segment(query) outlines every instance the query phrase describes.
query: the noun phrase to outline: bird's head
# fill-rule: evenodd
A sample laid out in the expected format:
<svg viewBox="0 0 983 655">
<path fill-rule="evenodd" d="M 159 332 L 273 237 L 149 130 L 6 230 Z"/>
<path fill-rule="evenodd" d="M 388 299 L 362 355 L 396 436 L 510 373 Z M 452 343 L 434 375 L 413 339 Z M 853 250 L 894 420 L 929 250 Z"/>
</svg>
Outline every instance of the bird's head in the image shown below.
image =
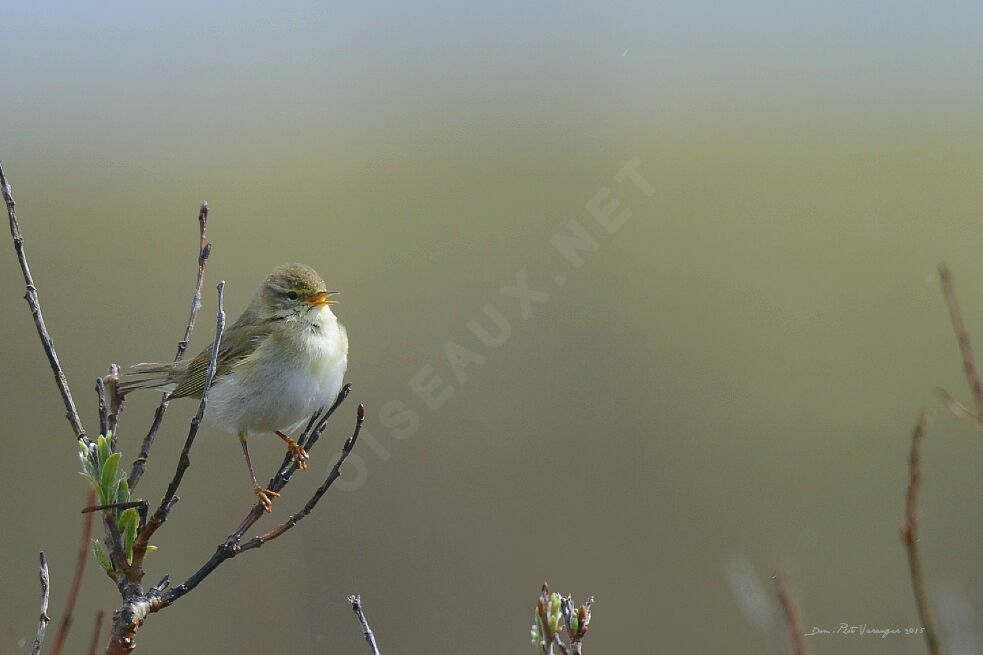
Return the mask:
<svg viewBox="0 0 983 655">
<path fill-rule="evenodd" d="M 313 268 L 299 263 L 288 263 L 277 266 L 265 280 L 258 295 L 262 298 L 263 303 L 274 315 L 295 315 L 337 304 L 338 300 L 331 298 L 339 292 L 327 290 L 325 282 Z"/>
</svg>

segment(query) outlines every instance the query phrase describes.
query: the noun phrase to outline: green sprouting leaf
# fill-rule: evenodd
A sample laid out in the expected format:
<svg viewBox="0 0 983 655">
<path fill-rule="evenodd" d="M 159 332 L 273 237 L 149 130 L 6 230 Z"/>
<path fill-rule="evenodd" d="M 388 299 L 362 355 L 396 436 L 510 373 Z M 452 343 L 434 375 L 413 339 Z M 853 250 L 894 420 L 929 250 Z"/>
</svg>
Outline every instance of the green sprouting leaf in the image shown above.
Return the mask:
<svg viewBox="0 0 983 655">
<path fill-rule="evenodd" d="M 150 545 L 148 544 L 146 548 L 145 554 L 149 555 L 159 549 L 158 548 L 158 547 L 154 545 Z"/>
<path fill-rule="evenodd" d="M 101 468 L 100 475 L 100 483 L 101 491 L 104 496 L 103 504 L 108 504 L 116 502 L 112 496 L 115 496 L 117 483 L 116 477 L 119 462 L 121 458 L 121 453 L 117 452 L 112 454 Z"/>
<path fill-rule="evenodd" d="M 101 470 L 112 454 L 111 445 L 110 441 L 106 436 L 100 435 L 97 440 L 98 462 L 99 467 Z"/>
<path fill-rule="evenodd" d="M 118 522 L 118 526 L 123 538 L 123 544 L 128 563 L 132 563 L 133 553 L 133 546 L 136 540 L 139 523 L 139 515 L 136 508 L 128 508 L 121 513 Z"/>
<path fill-rule="evenodd" d="M 96 464 L 94 460 L 94 456 L 88 445 L 81 439 L 79 441 L 79 456 L 84 473 L 94 478 L 96 477 Z"/>
<path fill-rule="evenodd" d="M 116 500 L 113 502 L 121 503 L 125 503 L 129 501 L 130 497 L 130 493 L 127 480 L 123 478 L 118 481 L 116 492 Z"/>
<path fill-rule="evenodd" d="M 95 558 L 100 566 L 107 572 L 111 572 L 113 568 L 109 555 L 105 548 L 98 539 L 92 539 L 92 548 Z"/>
</svg>

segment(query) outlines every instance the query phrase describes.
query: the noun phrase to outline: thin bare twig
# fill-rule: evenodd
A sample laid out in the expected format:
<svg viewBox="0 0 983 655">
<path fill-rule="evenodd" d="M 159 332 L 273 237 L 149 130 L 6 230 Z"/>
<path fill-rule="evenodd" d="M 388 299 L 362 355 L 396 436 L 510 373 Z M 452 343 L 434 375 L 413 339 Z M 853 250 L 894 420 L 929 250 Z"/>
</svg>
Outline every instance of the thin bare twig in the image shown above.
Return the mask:
<svg viewBox="0 0 983 655">
<path fill-rule="evenodd" d="M 40 568 L 39 574 L 41 587 L 41 595 L 39 621 L 33 646 L 31 655 L 39 655 L 47 626 L 50 621 L 47 612 L 49 601 L 49 576 L 47 563 L 45 554 L 42 550 L 39 554 Z"/>
<path fill-rule="evenodd" d="M 203 202 L 200 207 L 198 216 L 199 228 L 199 249 L 197 278 L 188 320 L 183 337 L 178 343 L 174 361 L 179 361 L 186 353 L 195 325 L 196 319 L 201 307 L 201 293 L 206 263 L 211 251 L 211 245 L 207 240 L 208 203 Z M 157 433 L 160 427 L 169 404 L 170 395 L 165 393 L 155 412 L 151 426 L 142 443 L 138 456 L 133 462 L 128 480 L 128 484 L 131 490 L 137 485 L 144 472 L 146 463 Z"/>
<path fill-rule="evenodd" d="M 380 653 L 374 634 L 369 625 L 362 609 L 360 595 L 352 595 L 347 598 L 358 621 L 362 629 L 364 637 L 369 646 L 372 655 L 380 655 Z"/>
<path fill-rule="evenodd" d="M 25 299 L 30 307 L 37 331 L 54 376 L 66 410 L 66 416 L 77 439 L 87 439 L 66 378 L 50 335 L 45 324 L 39 301 L 38 293 L 29 267 L 24 247 L 24 239 L 20 231 L 15 210 L 15 204 L 10 186 L 0 163 L 0 187 L 7 209 L 11 235 L 26 287 Z"/>
<path fill-rule="evenodd" d="M 793 646 L 793 653 L 796 655 L 807 655 L 808 651 L 804 641 L 804 635 L 798 610 L 796 605 L 789 592 L 785 582 L 784 576 L 780 571 L 774 575 L 774 580 L 777 594 L 784 613 L 788 630 Z"/>
<path fill-rule="evenodd" d="M 185 472 L 190 465 L 190 452 L 203 419 L 208 400 L 208 396 L 217 366 L 217 359 L 225 326 L 226 316 L 224 309 L 224 280 L 217 285 L 218 307 L 215 336 L 202 394 L 197 411 L 191 422 L 188 435 L 180 456 L 174 475 L 159 505 L 137 538 L 133 551 L 133 561 L 137 567 L 141 563 L 150 539 L 156 531 L 166 520 L 174 501 Z"/>
<path fill-rule="evenodd" d="M 280 536 L 298 523 L 302 518 L 310 513 L 323 495 L 339 476 L 341 467 L 355 446 L 364 418 L 364 407 L 359 405 L 355 429 L 351 437 L 347 439 L 339 457 L 325 481 L 319 488 L 301 511 L 293 515 L 286 521 L 269 532 L 253 538 L 244 544 L 240 543 L 243 535 L 264 513 L 263 506 L 258 504 L 252 508 L 238 528 L 216 550 L 212 557 L 183 583 L 163 593 L 151 611 L 158 611 L 170 605 L 194 589 L 217 568 L 226 561 L 245 551 L 255 549 Z M 317 437 L 319 429 L 323 431 L 326 422 L 336 408 L 347 396 L 347 384 L 330 410 L 323 415 L 311 432 L 311 437 Z M 276 490 L 283 489 L 296 467 L 278 472 L 271 481 L 270 488 Z M 316 438 L 308 439 L 308 451 L 314 444 Z"/>
<path fill-rule="evenodd" d="M 137 501 L 131 501 L 98 505 L 93 504 L 85 506 L 80 513 L 87 514 L 109 509 L 113 509 L 124 510 L 130 508 L 142 508 L 149 510 L 149 505 L 146 500 L 139 500 Z"/>
<path fill-rule="evenodd" d="M 101 608 L 96 615 L 95 624 L 90 642 L 88 653 L 90 655 L 97 655 L 99 641 L 102 625 L 105 615 L 105 611 Z"/>
<path fill-rule="evenodd" d="M 355 446 L 364 421 L 364 405 L 359 404 L 357 410 L 356 424 L 353 434 L 344 444 L 339 458 L 336 462 L 325 481 L 316 491 L 301 511 L 294 514 L 281 524 L 265 534 L 252 538 L 241 546 L 240 551 L 245 551 L 260 547 L 267 542 L 277 538 L 292 528 L 304 518 L 309 515 L 326 491 L 340 475 L 341 467 Z"/>
<path fill-rule="evenodd" d="M 906 504 L 905 521 L 901 530 L 901 535 L 908 554 L 913 591 L 917 608 L 924 630 L 928 650 L 931 655 L 940 655 L 942 651 L 925 585 L 918 545 L 918 496 L 920 491 L 922 475 L 921 460 L 921 446 L 926 430 L 928 415 L 926 410 L 922 410 L 919 414 L 912 436 L 912 442 L 909 460 L 909 477 L 906 495 Z"/>
<path fill-rule="evenodd" d="M 965 373 L 974 401 L 976 410 L 974 416 L 977 427 L 983 427 L 983 383 L 977 367 L 969 333 L 965 326 L 955 293 L 951 272 L 946 265 L 942 264 L 938 267 L 944 298 L 948 308 L 953 329 L 960 349 Z M 947 398 L 946 403 L 957 414 L 962 414 L 958 409 L 954 409 L 952 404 L 956 401 L 946 393 Z"/>
<path fill-rule="evenodd" d="M 88 512 L 83 519 L 83 526 L 79 546 L 74 574 L 68 594 L 56 637 L 50 655 L 60 655 L 73 621 L 73 614 L 87 563 L 90 557 L 92 528 L 94 515 Z M 96 497 L 95 489 L 90 487 L 87 496 L 87 505 L 94 504 Z"/>
<path fill-rule="evenodd" d="M 322 408 L 317 411 L 296 441 L 308 452 L 312 450 L 331 417 L 348 396 L 351 389 L 351 383 L 345 383 L 331 406 L 325 413 Z M 266 488 L 276 492 L 281 491 L 287 484 L 298 467 L 288 450 L 275 476 L 274 474 Z M 264 515 L 265 509 L 261 503 L 257 502 L 250 510 L 237 528 L 226 541 L 238 543 L 246 532 Z"/>
<path fill-rule="evenodd" d="M 118 434 L 118 428 L 119 420 L 125 406 L 125 398 L 119 391 L 119 378 L 120 370 L 118 365 L 114 363 L 109 366 L 108 374 L 102 378 L 103 384 L 108 400 L 109 406 L 107 420 L 107 429 L 112 435 L 112 445 L 114 451 Z"/>
<path fill-rule="evenodd" d="M 106 400 L 105 379 L 100 377 L 96 379 L 95 389 L 97 394 L 99 427 L 99 434 L 104 435 L 108 434 L 108 416 L 109 412 Z"/>
</svg>

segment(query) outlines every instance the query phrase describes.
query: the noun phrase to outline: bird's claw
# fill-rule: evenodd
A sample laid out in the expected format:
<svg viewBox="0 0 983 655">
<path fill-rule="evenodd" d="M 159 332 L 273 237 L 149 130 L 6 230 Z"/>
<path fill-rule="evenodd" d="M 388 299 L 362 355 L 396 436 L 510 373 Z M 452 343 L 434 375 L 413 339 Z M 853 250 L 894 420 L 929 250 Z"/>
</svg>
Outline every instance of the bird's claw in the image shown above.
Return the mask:
<svg viewBox="0 0 983 655">
<path fill-rule="evenodd" d="M 280 497 L 280 494 L 267 488 L 263 488 L 257 485 L 253 489 L 260 503 L 264 508 L 266 512 L 272 512 L 272 499 Z"/>
<path fill-rule="evenodd" d="M 288 442 L 288 449 L 293 460 L 299 469 L 306 470 L 308 467 L 309 456 L 305 449 L 299 445 L 296 441 Z"/>
<path fill-rule="evenodd" d="M 298 468 L 303 470 L 308 468 L 308 463 L 309 457 L 306 451 L 297 441 L 280 431 L 276 431 L 276 434 L 286 443 L 293 462 Z"/>
</svg>

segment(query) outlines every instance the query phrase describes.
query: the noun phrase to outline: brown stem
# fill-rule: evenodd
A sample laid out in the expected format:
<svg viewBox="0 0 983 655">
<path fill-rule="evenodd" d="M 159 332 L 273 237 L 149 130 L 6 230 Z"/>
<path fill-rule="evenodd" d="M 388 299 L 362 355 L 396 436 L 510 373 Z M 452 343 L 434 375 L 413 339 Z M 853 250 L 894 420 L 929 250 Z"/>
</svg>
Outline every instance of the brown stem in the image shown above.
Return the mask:
<svg viewBox="0 0 983 655">
<path fill-rule="evenodd" d="M 927 426 L 927 410 L 922 410 L 919 414 L 912 436 L 912 442 L 909 460 L 909 476 L 906 494 L 906 504 L 905 521 L 901 530 L 901 535 L 908 554 L 913 592 L 918 613 L 923 626 L 927 645 L 930 655 L 940 655 L 942 651 L 931 607 L 926 590 L 918 545 L 918 496 L 920 491 L 922 475 L 921 458 L 921 446 Z"/>
<path fill-rule="evenodd" d="M 86 513 L 83 519 L 83 525 L 73 579 L 66 599 L 65 606 L 53 646 L 51 650 L 51 655 L 60 655 L 73 621 L 73 614 L 87 563 L 90 557 L 91 547 L 91 539 L 94 513 Z M 90 488 L 87 497 L 87 505 L 93 505 L 96 498 L 95 488 Z"/>
<path fill-rule="evenodd" d="M 47 563 L 45 554 L 42 550 L 39 554 L 40 568 L 39 574 L 41 587 L 41 596 L 39 617 L 39 621 L 32 650 L 30 655 L 39 655 L 47 626 L 50 621 L 47 612 L 49 601 L 49 576 Z"/>
<path fill-rule="evenodd" d="M 105 610 L 101 609 L 96 614 L 95 624 L 90 641 L 90 645 L 88 651 L 88 655 L 96 655 L 98 649 L 99 639 L 105 614 Z"/>
<path fill-rule="evenodd" d="M 25 299 L 30 307 L 37 331 L 54 376 L 66 410 L 66 416 L 77 439 L 87 439 L 66 378 L 50 335 L 47 330 L 41 309 L 37 290 L 28 263 L 24 247 L 24 239 L 20 231 L 15 210 L 15 204 L 10 187 L 0 162 L 0 187 L 7 209 L 11 235 L 26 287 Z"/>
<path fill-rule="evenodd" d="M 953 329 L 960 349 L 965 373 L 975 403 L 975 418 L 978 425 L 983 428 L 983 384 L 977 367 L 969 333 L 965 326 L 955 293 L 952 276 L 947 266 L 943 263 L 938 269 L 942 285 L 943 295 L 948 308 Z"/>
<path fill-rule="evenodd" d="M 793 644 L 793 653 L 796 655 L 807 655 L 808 651 L 804 641 L 804 633 L 802 628 L 800 616 L 796 605 L 790 594 L 785 582 L 784 576 L 780 571 L 774 575 L 774 580 L 777 594 L 785 616 L 787 628 Z"/>
<path fill-rule="evenodd" d="M 199 210 L 199 245 L 198 268 L 195 288 L 188 320 L 183 337 L 178 343 L 174 361 L 179 361 L 185 354 L 190 341 L 201 306 L 201 293 L 206 263 L 211 251 L 211 244 L 207 242 L 207 232 L 208 204 L 202 203 Z M 139 454 L 132 464 L 128 482 L 131 491 L 135 488 L 144 472 L 149 454 L 169 404 L 170 396 L 165 393 L 155 412 L 151 426 L 142 443 Z"/>
</svg>

